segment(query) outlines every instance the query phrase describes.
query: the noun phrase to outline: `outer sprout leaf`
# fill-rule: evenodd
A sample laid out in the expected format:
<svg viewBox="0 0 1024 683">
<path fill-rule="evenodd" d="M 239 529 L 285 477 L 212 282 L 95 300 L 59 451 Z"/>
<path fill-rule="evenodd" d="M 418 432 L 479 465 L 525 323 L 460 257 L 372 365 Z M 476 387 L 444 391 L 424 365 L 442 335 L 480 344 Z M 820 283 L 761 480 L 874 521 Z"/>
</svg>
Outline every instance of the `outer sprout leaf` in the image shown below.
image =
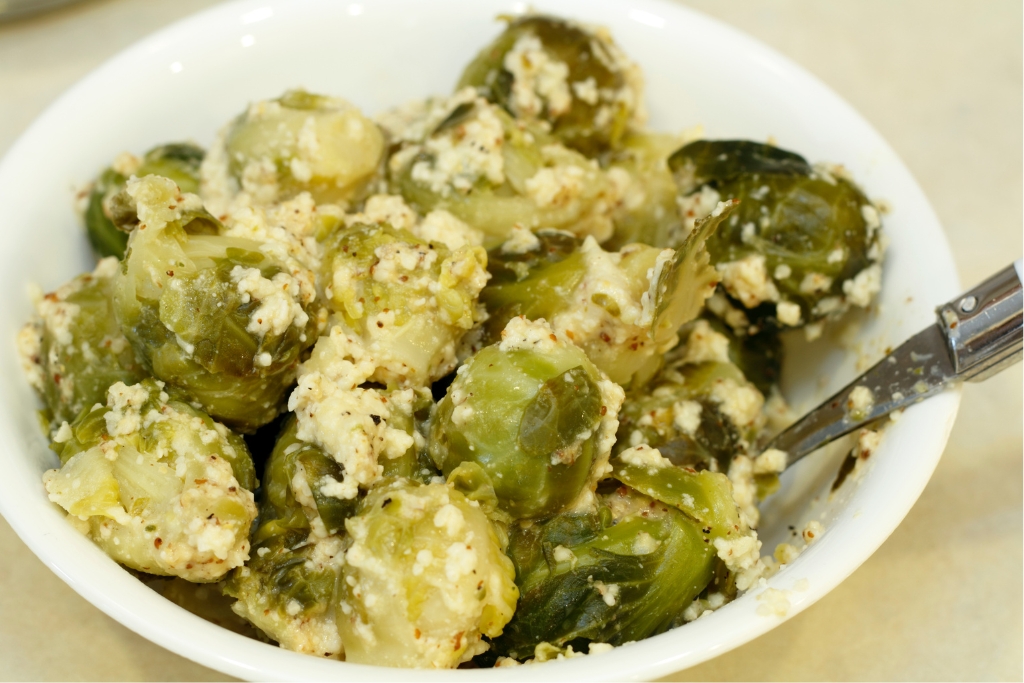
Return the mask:
<svg viewBox="0 0 1024 683">
<path fill-rule="evenodd" d="M 740 524 L 736 505 L 733 500 L 730 482 L 724 474 L 707 471 L 695 472 L 689 469 L 677 467 L 665 467 L 654 469 L 625 463 L 617 459 L 612 459 L 613 476 L 629 486 L 659 501 L 679 509 L 692 519 L 699 522 L 712 539 L 728 537 L 738 530 Z"/>
<path fill-rule="evenodd" d="M 697 224 L 691 233 L 676 251 L 674 259 L 652 278 L 652 297 L 655 308 L 652 336 L 657 344 L 674 335 L 680 326 L 693 319 L 700 313 L 706 299 L 713 293 L 719 279 L 716 270 L 710 263 L 710 256 L 707 250 L 707 242 L 740 201 L 732 200 L 720 206 L 709 216 Z"/>
<path fill-rule="evenodd" d="M 534 399 L 526 406 L 520 422 L 518 444 L 528 456 L 542 456 L 562 451 L 576 444 L 583 434 L 593 429 L 599 419 L 601 396 L 599 389 L 582 366 L 576 366 L 544 382 Z"/>
<path fill-rule="evenodd" d="M 774 146 L 743 140 L 698 140 L 688 145 L 668 159 L 672 172 L 692 175 L 696 184 L 731 180 L 743 174 L 757 174 L 808 175 L 813 169 L 802 156 Z"/>
</svg>

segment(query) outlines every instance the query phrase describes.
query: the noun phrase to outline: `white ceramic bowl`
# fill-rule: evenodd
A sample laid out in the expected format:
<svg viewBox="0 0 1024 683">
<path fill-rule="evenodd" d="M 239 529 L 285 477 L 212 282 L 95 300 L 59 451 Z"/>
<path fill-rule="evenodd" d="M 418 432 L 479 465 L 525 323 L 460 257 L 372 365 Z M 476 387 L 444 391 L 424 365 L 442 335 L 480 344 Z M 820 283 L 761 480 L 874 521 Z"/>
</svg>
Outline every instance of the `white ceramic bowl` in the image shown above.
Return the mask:
<svg viewBox="0 0 1024 683">
<path fill-rule="evenodd" d="M 57 100 L 27 131 L 0 165 L 0 290 L 9 292 L 0 316 L 0 373 L 0 511 L 19 535 L 49 567 L 94 605 L 146 638 L 197 662 L 239 677 L 271 680 L 416 678 L 422 680 L 541 678 L 623 679 L 653 677 L 690 666 L 727 651 L 776 626 L 781 618 L 757 615 L 759 588 L 693 624 L 598 656 L 555 662 L 527 670 L 416 672 L 344 664 L 291 653 L 223 630 L 167 602 L 131 577 L 70 526 L 44 495 L 40 474 L 57 463 L 35 421 L 36 400 L 22 376 L 12 343 L 17 329 L 31 314 L 25 286 L 32 281 L 49 290 L 90 266 L 90 254 L 72 204 L 72 189 L 88 181 L 120 150 L 142 151 L 161 142 L 190 138 L 208 144 L 217 129 L 253 100 L 271 97 L 294 85 L 345 97 L 371 113 L 415 97 L 450 92 L 464 64 L 499 30 L 496 14 L 523 11 L 525 4 L 496 0 L 378 0 L 365 2 L 242 0 L 196 15 L 149 37 L 106 63 Z M 872 198 L 886 199 L 894 209 L 884 222 L 891 241 L 880 304 L 856 326 L 810 345 L 799 343 L 783 382 L 788 396 L 800 409 L 838 389 L 875 358 L 933 320 L 933 306 L 957 295 L 959 286 L 949 250 L 934 213 L 913 178 L 886 143 L 851 107 L 801 68 L 737 31 L 682 7 L 657 0 L 537 0 L 534 8 L 609 26 L 619 44 L 645 69 L 651 127 L 673 131 L 703 123 L 708 136 L 774 139 L 812 159 L 844 163 Z M 767 584 L 790 592 L 790 616 L 808 607 L 856 569 L 892 532 L 920 494 L 941 455 L 959 403 L 959 393 L 951 392 L 912 408 L 888 432 L 866 475 L 828 496 L 841 453 L 815 455 L 784 476 L 782 490 L 765 505 L 761 535 L 767 551 L 788 537 L 787 527 L 820 518 L 827 528 L 821 539 Z"/>
</svg>

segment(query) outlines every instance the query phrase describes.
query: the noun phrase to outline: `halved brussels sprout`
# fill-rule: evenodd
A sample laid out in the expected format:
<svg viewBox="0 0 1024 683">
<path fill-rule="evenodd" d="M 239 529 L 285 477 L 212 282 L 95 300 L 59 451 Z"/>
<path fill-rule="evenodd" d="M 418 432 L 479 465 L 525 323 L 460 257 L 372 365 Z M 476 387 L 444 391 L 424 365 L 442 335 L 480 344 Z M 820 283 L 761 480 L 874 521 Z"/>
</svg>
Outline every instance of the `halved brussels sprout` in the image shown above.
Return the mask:
<svg viewBox="0 0 1024 683">
<path fill-rule="evenodd" d="M 544 323 L 516 317 L 506 326 L 500 343 L 484 348 L 462 366 L 444 398 L 438 405 L 432 420 L 428 449 L 433 460 L 447 477 L 464 461 L 479 465 L 492 484 L 501 509 L 515 518 L 547 517 L 590 495 L 604 472 L 623 392 L 589 361 L 584 353 Z"/>
<path fill-rule="evenodd" d="M 545 317 L 556 331 L 563 334 L 584 350 L 591 361 L 614 381 L 624 385 L 676 344 L 678 327 L 697 316 L 718 280 L 704 246 L 707 239 L 727 217 L 732 204 L 724 204 L 696 228 L 678 249 L 660 249 L 639 244 L 628 245 L 618 252 L 606 252 L 590 237 L 580 245 L 570 237 L 542 230 L 527 241 L 514 238 L 488 255 L 493 279 L 479 297 L 495 320 L 485 328 L 493 334 L 510 316 Z"/>
<path fill-rule="evenodd" d="M 81 275 L 35 302 L 36 317 L 21 330 L 18 337 L 18 346 L 24 368 L 33 387 L 41 394 L 45 407 L 45 415 L 54 430 L 64 422 L 74 420 L 84 409 L 106 400 L 108 388 L 118 381 L 133 384 L 147 376 L 113 315 L 113 280 L 119 264 L 115 258 L 109 257 L 100 261 L 93 273 Z"/>
<path fill-rule="evenodd" d="M 642 123 L 645 116 L 643 104 L 643 82 L 639 68 L 626 57 L 605 29 L 586 27 L 575 22 L 550 16 L 530 15 L 516 19 L 505 18 L 509 26 L 467 66 L 458 87 L 472 86 L 490 101 L 502 107 L 518 119 L 544 122 L 556 137 L 569 146 L 591 155 L 617 144 L 631 125 Z"/>
<path fill-rule="evenodd" d="M 287 530 L 254 543 L 252 557 L 245 566 L 236 568 L 224 585 L 225 594 L 238 600 L 231 606 L 234 612 L 248 621 L 286 649 L 332 659 L 342 659 L 344 650 L 337 623 L 337 606 L 345 544 L 342 537 L 311 538 L 303 531 Z"/>
<path fill-rule="evenodd" d="M 344 520 L 354 513 L 357 501 L 329 496 L 331 483 L 342 479 L 343 471 L 340 465 L 316 446 L 302 441 L 296 436 L 297 424 L 294 417 L 289 415 L 264 470 L 262 486 L 259 493 L 260 519 L 253 538 L 254 543 L 259 544 L 271 538 L 295 530 L 313 534 L 313 538 L 322 538 L 343 532 Z"/>
<path fill-rule="evenodd" d="M 354 106 L 342 99 L 290 89 L 277 99 L 257 102 L 236 118 L 214 145 L 203 168 L 202 196 L 220 202 L 239 190 L 245 191 L 257 204 L 266 204 L 307 192 L 319 203 L 342 203 L 358 200 L 377 173 L 384 153 L 384 139 L 380 129 Z"/>
<path fill-rule="evenodd" d="M 730 360 L 730 339 L 715 331 L 705 320 L 698 320 L 686 331 L 686 341 L 667 355 L 666 364 L 644 387 L 629 394 L 623 404 L 614 452 L 619 453 L 628 448 L 642 444 L 656 448 L 676 465 L 726 472 L 734 455 L 745 452 L 764 422 L 762 411 L 764 397 Z"/>
<path fill-rule="evenodd" d="M 322 273 L 327 300 L 349 329 L 356 333 L 377 364 L 372 381 L 422 387 L 452 371 L 456 363 L 456 348 L 461 338 L 485 313 L 475 300 L 488 279 L 486 253 L 482 247 L 468 246 L 452 251 L 442 244 L 420 240 L 409 232 L 386 225 L 357 224 L 334 233 L 326 242 Z"/>
<path fill-rule="evenodd" d="M 242 438 L 164 389 L 164 383 L 149 379 L 130 387 L 119 381 L 110 387 L 106 402 L 85 410 L 71 425 L 64 423 L 54 436 L 52 448 L 61 456 L 62 468 L 45 473 L 44 483 L 50 499 L 69 512 L 69 519 L 115 560 L 131 568 L 151 574 L 172 575 L 196 582 L 214 582 L 249 558 L 249 532 L 257 511 L 251 491 L 256 485 L 253 464 Z"/>
<path fill-rule="evenodd" d="M 515 565 L 520 598 L 514 617 L 494 644 L 495 650 L 518 659 L 534 655 L 535 646 L 543 642 L 560 647 L 585 641 L 619 644 L 648 637 L 666 629 L 711 580 L 716 554 L 707 528 L 674 507 L 649 498 L 623 485 L 601 498 L 601 507 L 597 513 L 564 513 L 544 522 L 511 526 L 509 553 Z M 732 503 L 727 499 L 721 502 L 722 508 Z"/>
<path fill-rule="evenodd" d="M 125 205 L 128 224 L 134 223 L 128 251 L 115 280 L 115 313 L 123 332 L 153 375 L 184 391 L 211 415 L 242 431 L 251 431 L 273 419 L 281 410 L 301 356 L 316 340 L 319 319 L 313 273 L 269 255 L 260 241 L 218 234 L 219 223 L 204 211 L 198 196 L 180 193 L 173 181 L 156 176 L 130 180 L 125 191 L 115 199 Z"/>
<path fill-rule="evenodd" d="M 360 504 L 358 514 L 345 522 L 352 543 L 345 556 L 338 623 L 348 661 L 398 667 L 452 668 L 489 649 L 482 637 L 496 638 L 513 614 L 518 596 L 512 563 L 504 552 L 507 539 L 479 506 L 446 484 L 421 485 L 400 480 L 370 491 Z"/>
<path fill-rule="evenodd" d="M 515 121 L 509 114 L 475 94 L 472 89 L 466 89 L 447 99 L 429 101 L 411 121 L 393 122 L 389 131 L 399 144 L 387 163 L 391 187 L 422 215 L 441 208 L 486 234 L 486 246 L 493 246 L 507 237 L 514 224 L 533 229 L 544 227 L 562 229 L 603 240 L 612 234 L 611 208 L 618 202 L 616 187 L 596 164 L 574 150 L 564 147 L 537 126 Z"/>
<path fill-rule="evenodd" d="M 205 154 L 203 149 L 190 143 L 172 143 L 154 148 L 148 151 L 141 160 L 128 154 L 120 156 L 111 167 L 104 170 L 93 184 L 84 217 L 88 237 L 92 246 L 101 257 L 112 256 L 123 259 L 129 235 L 113 225 L 110 202 L 124 188 L 129 176 L 159 175 L 173 180 L 183 192 L 196 193 L 199 186 L 199 169 Z"/>
<path fill-rule="evenodd" d="M 773 146 L 739 140 L 700 140 L 682 147 L 668 160 L 683 193 L 679 203 L 698 218 L 720 199 L 742 199 L 732 218 L 708 241 L 708 249 L 720 273 L 725 291 L 750 311 L 757 326 L 797 327 L 840 316 L 851 305 L 866 307 L 879 288 L 882 245 L 878 211 L 839 168 L 813 167 L 800 156 Z"/>
<path fill-rule="evenodd" d="M 343 557 L 344 520 L 355 513 L 356 501 L 331 496 L 331 485 L 342 478 L 342 468 L 320 449 L 297 438 L 295 417 L 288 417 L 264 470 L 262 485 L 258 493 L 259 521 L 252 538 L 251 560 L 245 566 L 234 571 L 225 585 L 225 593 L 238 600 L 231 608 L 285 648 L 328 658 L 341 658 L 342 647 L 335 620 L 334 606 Z"/>
</svg>

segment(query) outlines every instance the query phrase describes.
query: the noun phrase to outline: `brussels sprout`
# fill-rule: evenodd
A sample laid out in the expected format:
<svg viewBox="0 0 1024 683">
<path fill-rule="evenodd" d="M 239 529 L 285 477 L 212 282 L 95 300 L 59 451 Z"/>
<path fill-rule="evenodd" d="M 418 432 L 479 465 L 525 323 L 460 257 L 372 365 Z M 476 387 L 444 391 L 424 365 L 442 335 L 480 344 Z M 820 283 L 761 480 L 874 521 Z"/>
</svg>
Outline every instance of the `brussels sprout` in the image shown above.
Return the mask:
<svg viewBox="0 0 1024 683">
<path fill-rule="evenodd" d="M 257 102 L 236 118 L 210 151 L 210 159 L 203 169 L 203 196 L 221 197 L 243 189 L 257 204 L 267 204 L 308 191 L 317 202 L 341 203 L 358 200 L 377 173 L 384 151 L 384 138 L 379 128 L 352 105 L 341 99 L 291 89 L 278 99 Z"/>
<path fill-rule="evenodd" d="M 866 307 L 879 287 L 882 244 L 878 211 L 855 185 L 838 168 L 812 167 L 800 156 L 772 146 L 746 141 L 725 140 L 715 141 L 700 140 L 682 147 L 668 160 L 682 191 L 681 204 L 700 214 L 723 197 L 743 200 L 729 221 L 708 241 L 708 249 L 721 275 L 725 291 L 748 308 L 758 325 L 797 327 L 840 316 L 851 304 Z"/>
<path fill-rule="evenodd" d="M 184 391 L 214 417 L 242 431 L 251 431 L 273 419 L 281 410 L 302 353 L 315 342 L 319 322 L 312 273 L 264 253 L 263 244 L 255 240 L 216 234 L 220 224 L 202 209 L 198 196 L 180 193 L 172 181 L 156 176 L 130 180 L 119 201 L 132 208 L 133 228 L 128 251 L 115 281 L 115 313 L 123 332 L 153 375 Z"/>
<path fill-rule="evenodd" d="M 51 446 L 61 457 L 62 468 L 45 473 L 44 483 L 50 499 L 70 513 L 68 518 L 113 559 L 131 568 L 152 574 L 177 576 L 195 582 L 214 582 L 248 559 L 250 526 L 256 517 L 256 508 L 251 490 L 256 484 L 252 461 L 242 438 L 165 389 L 163 383 L 149 379 L 130 387 L 119 381 L 110 387 L 106 402 L 85 410 L 72 424 L 61 425 Z"/>
<path fill-rule="evenodd" d="M 645 116 L 642 99 L 643 81 L 638 67 L 626 57 L 604 29 L 592 29 L 570 21 L 550 16 L 531 15 L 516 19 L 508 19 L 509 26 L 466 67 L 458 87 L 472 86 L 490 101 L 502 107 L 518 119 L 544 122 L 554 135 L 567 145 L 591 155 L 618 143 L 630 125 L 642 123 Z"/>
<path fill-rule="evenodd" d="M 667 161 L 671 153 L 679 147 L 680 137 L 675 135 L 651 133 L 630 132 L 623 139 L 618 148 L 602 155 L 601 159 L 607 170 L 607 177 L 619 187 L 620 200 L 613 213 L 614 235 L 603 247 L 610 250 L 616 250 L 630 243 L 638 242 L 657 247 L 675 247 L 681 244 L 685 237 L 676 202 L 678 189 Z"/>
<path fill-rule="evenodd" d="M 765 398 L 729 359 L 730 347 L 729 338 L 714 331 L 706 321 L 700 319 L 686 331 L 687 342 L 668 354 L 665 366 L 646 386 L 628 394 L 620 412 L 615 454 L 640 443 L 652 446 L 677 465 L 726 471 L 734 454 L 745 452 L 765 422 L 762 413 Z"/>
<path fill-rule="evenodd" d="M 338 624 L 346 652 L 346 661 L 399 667 L 452 668 L 487 650 L 483 637 L 496 638 L 512 616 L 518 596 L 512 563 L 504 552 L 505 536 L 476 504 L 445 484 L 420 485 L 400 480 L 370 491 L 360 504 L 358 514 L 345 522 L 352 543 L 345 555 Z"/>
<path fill-rule="evenodd" d="M 390 134 L 398 141 L 396 150 L 387 163 L 391 187 L 421 214 L 442 208 L 484 234 L 486 247 L 500 243 L 515 224 L 534 229 L 542 227 L 562 229 L 603 240 L 612 234 L 611 208 L 618 202 L 617 188 L 594 162 L 562 145 L 538 127 L 517 122 L 505 112 L 467 89 L 446 100 L 429 101 L 412 121 L 394 122 Z"/>
<path fill-rule="evenodd" d="M 129 236 L 112 223 L 110 201 L 124 188 L 129 176 L 159 175 L 170 179 L 178 185 L 182 192 L 196 193 L 199 185 L 199 168 L 205 154 L 202 148 L 189 143 L 175 143 L 156 147 L 147 152 L 141 160 L 129 155 L 120 156 L 113 166 L 104 170 L 93 184 L 84 217 L 89 240 L 96 252 L 102 257 L 111 256 L 123 258 Z"/>
<path fill-rule="evenodd" d="M 508 323 L 501 343 L 484 348 L 462 366 L 432 419 L 428 450 L 435 464 L 448 476 L 463 462 L 477 463 L 488 477 L 502 509 L 514 518 L 536 518 L 552 515 L 591 493 L 605 468 L 622 392 L 587 359 L 585 354 L 541 321 L 533 323 L 519 316 Z"/>
<path fill-rule="evenodd" d="M 537 644 L 544 642 L 560 647 L 580 639 L 617 645 L 663 632 L 711 580 L 716 555 L 709 532 L 684 513 L 623 486 L 603 497 L 598 513 L 566 513 L 544 522 L 527 525 L 516 524 L 511 527 L 509 553 L 515 565 L 520 598 L 514 617 L 494 644 L 496 650 L 516 658 L 532 656 Z"/>
<path fill-rule="evenodd" d="M 488 254 L 494 279 L 483 291 L 480 298 L 497 322 L 519 315 L 549 319 L 553 328 L 582 348 L 593 363 L 617 383 L 627 385 L 632 377 L 676 344 L 678 327 L 697 316 L 714 287 L 716 276 L 703 243 L 727 217 L 732 204 L 724 204 L 700 224 L 677 250 L 659 249 L 639 244 L 630 245 L 617 252 L 606 252 L 590 237 L 573 251 L 571 238 L 541 230 L 526 247 L 510 249 L 508 245 L 517 243 L 516 237 Z M 487 329 L 493 334 L 498 325 L 490 323 Z"/>
<path fill-rule="evenodd" d="M 46 417 L 54 430 L 66 421 L 72 421 L 86 408 L 106 400 L 107 389 L 116 382 L 134 383 L 143 379 L 146 375 L 113 316 L 112 296 L 113 278 L 118 267 L 116 259 L 109 257 L 100 261 L 93 273 L 81 275 L 36 302 L 36 318 L 24 327 L 18 337 L 18 345 L 24 367 L 31 383 L 43 399 Z"/>
<path fill-rule="evenodd" d="M 260 519 L 253 540 L 256 544 L 293 530 L 311 532 L 317 539 L 342 532 L 344 520 L 354 513 L 356 501 L 329 496 L 331 483 L 341 480 L 343 476 L 341 466 L 316 446 L 302 441 L 297 436 L 297 423 L 292 415 L 287 420 L 264 471 L 263 484 L 259 493 Z"/>
<path fill-rule="evenodd" d="M 224 587 L 225 594 L 238 600 L 231 606 L 234 612 L 248 621 L 284 648 L 294 651 L 334 659 L 341 659 L 344 651 L 338 630 L 336 606 L 340 589 L 339 585 L 344 555 L 344 542 L 341 537 L 311 538 L 301 531 L 287 530 L 255 543 L 251 559 L 245 566 L 234 570 Z"/>
<path fill-rule="evenodd" d="M 334 233 L 326 242 L 323 263 L 323 280 L 328 301 L 349 330 L 354 331 L 378 364 L 371 380 L 413 386 L 424 386 L 452 371 L 456 363 L 456 346 L 461 338 L 485 313 L 475 300 L 487 280 L 487 256 L 482 247 L 464 247 L 453 251 L 441 244 L 420 240 L 410 233 L 390 226 L 357 224 Z"/>
<path fill-rule="evenodd" d="M 264 471 L 262 488 L 258 491 L 259 522 L 252 539 L 251 559 L 245 566 L 234 571 L 225 585 L 226 594 L 236 599 L 233 610 L 287 649 L 332 658 L 340 658 L 342 651 L 333 609 L 343 556 L 344 520 L 354 514 L 357 502 L 331 496 L 331 485 L 342 478 L 342 468 L 320 449 L 296 438 L 296 421 L 293 416 L 287 419 Z"/>
</svg>

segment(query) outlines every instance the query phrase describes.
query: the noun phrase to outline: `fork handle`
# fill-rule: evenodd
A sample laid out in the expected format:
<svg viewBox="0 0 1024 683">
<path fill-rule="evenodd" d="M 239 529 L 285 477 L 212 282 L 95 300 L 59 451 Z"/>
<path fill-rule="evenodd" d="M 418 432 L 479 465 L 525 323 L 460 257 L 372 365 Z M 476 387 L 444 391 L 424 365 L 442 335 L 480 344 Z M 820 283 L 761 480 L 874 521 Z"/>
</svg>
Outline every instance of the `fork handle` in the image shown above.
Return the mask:
<svg viewBox="0 0 1024 683">
<path fill-rule="evenodd" d="M 1022 259 L 1018 260 L 967 292 L 936 309 L 939 323 L 945 334 L 957 379 L 975 382 L 984 380 L 1020 360 L 1024 346 L 1024 292 L 1022 288 Z"/>
</svg>

